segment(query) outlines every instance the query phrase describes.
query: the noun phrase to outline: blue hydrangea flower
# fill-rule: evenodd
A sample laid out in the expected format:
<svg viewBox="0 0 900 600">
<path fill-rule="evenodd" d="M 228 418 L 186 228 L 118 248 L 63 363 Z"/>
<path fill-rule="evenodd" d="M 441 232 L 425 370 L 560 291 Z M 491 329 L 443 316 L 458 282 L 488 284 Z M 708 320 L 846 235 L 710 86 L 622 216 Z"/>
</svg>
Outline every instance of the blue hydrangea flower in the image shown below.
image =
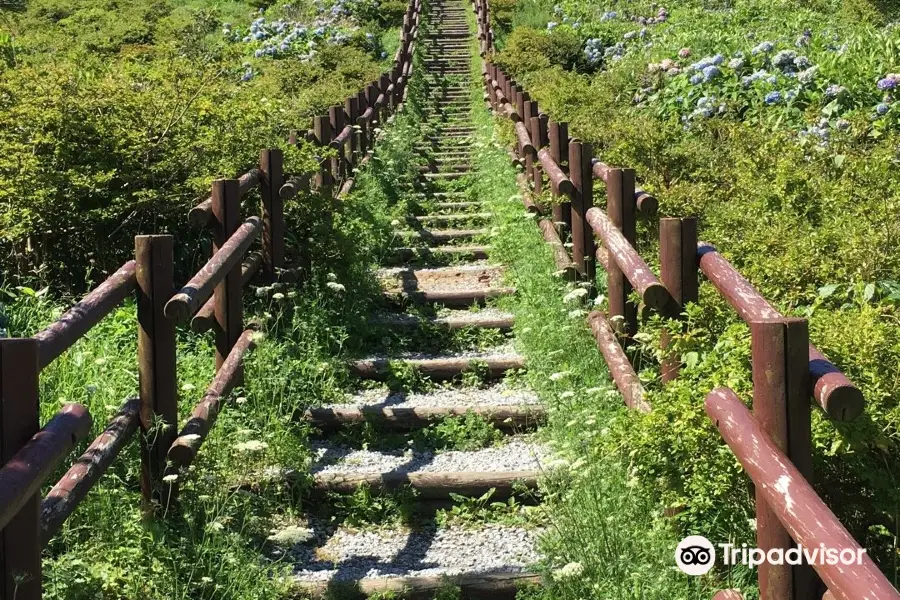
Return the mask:
<svg viewBox="0 0 900 600">
<path fill-rule="evenodd" d="M 634 31 L 630 31 L 628 32 L 627 32 L 623 35 L 623 39 L 628 40 L 635 38 L 638 34 L 638 32 Z"/>
<path fill-rule="evenodd" d="M 701 84 L 699 83 L 703 82 L 704 78 L 702 73 L 697 73 L 692 76 L 691 76 L 689 80 L 691 84 L 696 85 Z"/>
<path fill-rule="evenodd" d="M 711 65 L 703 69 L 702 73 L 704 82 L 708 82 L 718 77 L 721 73 L 720 69 L 716 65 Z"/>
<path fill-rule="evenodd" d="M 772 51 L 774 47 L 773 43 L 769 41 L 763 41 L 755 47 L 750 51 L 754 54 L 760 54 L 767 53 Z"/>
<path fill-rule="evenodd" d="M 763 79 L 769 76 L 769 73 L 765 70 L 760 69 L 748 76 L 745 76 L 742 80 L 742 85 L 747 88 L 755 82 Z"/>
<path fill-rule="evenodd" d="M 851 125 L 849 121 L 845 119 L 838 119 L 835 124 L 835 128 L 840 131 L 846 131 L 850 129 Z"/>
<path fill-rule="evenodd" d="M 880 103 L 875 107 L 876 112 L 880 117 L 888 113 L 890 109 L 890 105 L 886 103 Z"/>
<path fill-rule="evenodd" d="M 764 98 L 764 103 L 767 105 L 772 105 L 779 104 L 782 100 L 782 94 L 778 91 L 772 91 L 767 94 Z"/>
<path fill-rule="evenodd" d="M 834 98 L 837 97 L 845 91 L 845 87 L 835 84 L 831 84 L 826 88 L 825 93 L 826 97 Z"/>
<path fill-rule="evenodd" d="M 608 11 L 601 16 L 600 21 L 603 22 L 613 20 L 617 18 L 617 12 L 613 11 Z"/>
<path fill-rule="evenodd" d="M 812 83 L 818 70 L 818 66 L 813 66 L 799 73 L 797 76 L 798 81 L 802 84 L 807 85 Z"/>
<path fill-rule="evenodd" d="M 728 62 L 728 67 L 734 70 L 740 70 L 745 66 L 745 62 L 743 58 L 733 58 Z"/>
<path fill-rule="evenodd" d="M 552 21 L 547 23 L 546 29 L 549 31 L 553 30 L 554 28 L 558 26 L 558 23 L 556 22 L 552 22 Z"/>
<path fill-rule="evenodd" d="M 777 67 L 784 70 L 785 69 L 793 67 L 793 64 L 798 54 L 792 50 L 781 50 L 772 58 L 772 64 Z"/>
</svg>

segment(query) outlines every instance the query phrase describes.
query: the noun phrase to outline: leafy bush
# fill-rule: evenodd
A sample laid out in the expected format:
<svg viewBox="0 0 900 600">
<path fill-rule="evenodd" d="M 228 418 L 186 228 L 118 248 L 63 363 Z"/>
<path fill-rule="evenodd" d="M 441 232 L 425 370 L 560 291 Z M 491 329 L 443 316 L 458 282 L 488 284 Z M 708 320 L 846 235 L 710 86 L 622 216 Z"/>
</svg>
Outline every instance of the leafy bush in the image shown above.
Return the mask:
<svg viewBox="0 0 900 600">
<path fill-rule="evenodd" d="M 495 59 L 496 63 L 514 75 L 557 66 L 567 69 L 573 69 L 583 62 L 581 54 L 582 38 L 570 30 L 561 30 L 544 31 L 523 27 L 515 30 L 509 35 L 503 50 Z"/>
</svg>

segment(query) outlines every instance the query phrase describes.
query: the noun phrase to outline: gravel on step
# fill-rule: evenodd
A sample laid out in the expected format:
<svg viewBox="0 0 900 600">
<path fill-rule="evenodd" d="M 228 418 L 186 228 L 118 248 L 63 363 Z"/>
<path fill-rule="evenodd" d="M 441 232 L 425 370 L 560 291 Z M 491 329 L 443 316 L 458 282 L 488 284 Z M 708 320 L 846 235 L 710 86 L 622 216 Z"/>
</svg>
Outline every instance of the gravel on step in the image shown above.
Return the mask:
<svg viewBox="0 0 900 600">
<path fill-rule="evenodd" d="M 477 528 L 450 527 L 442 528 L 431 525 L 412 531 L 406 529 L 363 531 L 340 528 L 319 547 L 308 544 L 296 544 L 288 554 L 295 563 L 294 577 L 302 581 L 351 581 L 366 578 L 418 577 L 496 572 L 522 572 L 539 558 L 535 548 L 540 531 L 492 524 L 487 524 Z"/>
<path fill-rule="evenodd" d="M 393 472 L 398 473 L 477 472 L 482 473 L 509 471 L 525 471 L 538 470 L 541 464 L 550 454 L 549 450 L 541 445 L 529 442 L 531 436 L 512 436 L 499 446 L 472 451 L 416 451 L 405 449 L 378 451 L 354 449 L 324 441 L 315 441 L 310 444 L 315 457 L 310 469 L 312 473 L 348 474 L 381 473 Z"/>
<path fill-rule="evenodd" d="M 513 320 L 514 316 L 510 313 L 491 307 L 485 307 L 477 311 L 467 310 L 455 310 L 443 309 L 435 317 L 425 317 L 404 313 L 383 312 L 378 314 L 370 321 L 373 323 L 390 326 L 414 326 L 426 323 L 438 326 L 452 324 L 457 327 L 478 326 L 488 321 Z"/>
<path fill-rule="evenodd" d="M 347 408 L 367 406 L 405 408 L 428 407 L 454 407 L 458 406 L 475 407 L 540 404 L 540 398 L 530 390 L 512 388 L 502 381 L 485 389 L 471 388 L 447 388 L 425 393 L 401 392 L 392 391 L 387 387 L 364 390 L 352 395 L 348 394 L 346 403 L 326 405 L 335 408 Z"/>
<path fill-rule="evenodd" d="M 464 359 L 477 360 L 489 357 L 500 359 L 508 359 L 521 357 L 515 348 L 514 341 L 511 340 L 503 344 L 480 350 L 445 351 L 440 353 L 426 352 L 400 352 L 389 356 L 383 355 L 366 356 L 364 360 L 389 360 L 393 361 L 412 360 L 447 359 Z"/>
</svg>

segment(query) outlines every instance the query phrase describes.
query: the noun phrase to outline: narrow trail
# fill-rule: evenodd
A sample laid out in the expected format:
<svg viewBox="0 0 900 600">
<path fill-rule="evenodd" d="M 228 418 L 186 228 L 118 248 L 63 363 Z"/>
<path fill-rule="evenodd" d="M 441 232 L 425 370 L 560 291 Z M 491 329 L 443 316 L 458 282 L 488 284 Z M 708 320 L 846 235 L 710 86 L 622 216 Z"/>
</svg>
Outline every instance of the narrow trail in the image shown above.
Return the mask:
<svg viewBox="0 0 900 600">
<path fill-rule="evenodd" d="M 432 4 L 423 52 L 429 94 L 425 134 L 416 149 L 425 157 L 415 189 L 415 214 L 409 214 L 401 232 L 405 246 L 396 253 L 399 263 L 378 270 L 386 308 L 371 320 L 410 342 L 404 354 L 366 357 L 349 365 L 359 379 L 385 382 L 398 373 L 414 373 L 428 382 L 423 392 L 372 383 L 348 398 L 347 403 L 309 410 L 306 418 L 326 435 L 312 444 L 317 457 L 312 467 L 316 490 L 351 495 L 362 485 L 380 491 L 414 488 L 416 509 L 426 514 L 454 505 L 462 496 L 479 498 L 492 490 L 491 502 L 514 496 L 533 501 L 541 459 L 548 454 L 531 433 L 546 415 L 536 395 L 505 376 L 525 368 L 524 358 L 515 351 L 510 332 L 515 317 L 491 306 L 492 299 L 515 293 L 504 281 L 504 266 L 488 263 L 490 205 L 471 191 L 475 128 L 471 120 L 475 83 L 472 76 L 473 38 L 463 0 L 436 0 Z M 517 586 L 538 580 L 527 568 L 537 560 L 535 528 L 487 521 L 459 525 L 426 518 L 399 528 L 355 528 L 329 524 L 316 529 L 316 541 L 293 549 L 298 585 L 312 595 L 349 588 L 359 595 L 390 591 L 427 597 L 449 578 L 469 598 L 514 597 Z M 357 449 L 340 437 L 342 429 L 373 420 L 383 427 L 412 433 L 451 416 L 476 415 L 506 434 L 503 441 L 470 451 L 409 448 Z M 497 345 L 464 349 L 440 348 L 440 341 L 461 333 L 484 334 Z"/>
</svg>

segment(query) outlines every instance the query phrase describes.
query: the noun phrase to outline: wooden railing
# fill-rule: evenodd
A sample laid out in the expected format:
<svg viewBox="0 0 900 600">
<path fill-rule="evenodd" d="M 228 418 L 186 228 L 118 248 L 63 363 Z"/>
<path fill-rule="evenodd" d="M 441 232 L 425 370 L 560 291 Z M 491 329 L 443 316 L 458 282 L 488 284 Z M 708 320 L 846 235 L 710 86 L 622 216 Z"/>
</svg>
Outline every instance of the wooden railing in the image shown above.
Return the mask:
<svg viewBox="0 0 900 600">
<path fill-rule="evenodd" d="M 141 444 L 141 486 L 144 511 L 149 515 L 176 498 L 179 480 L 210 432 L 226 394 L 243 380 L 243 358 L 254 347 L 254 332 L 244 322 L 242 289 L 255 275 L 271 282 L 285 275 L 285 234 L 284 203 L 305 189 L 331 197 L 347 192 L 352 184 L 352 171 L 370 158 L 378 128 L 401 106 L 406 96 L 421 13 L 421 0 L 411 0 L 404 17 L 400 43 L 391 70 L 324 116 L 315 117 L 305 139 L 333 152 L 335 158 L 321 158 L 315 172 L 284 175 L 282 151 L 273 148 L 261 151 L 259 165 L 236 179 L 214 180 L 209 197 L 189 211 L 190 223 L 210 229 L 214 250 L 208 262 L 174 294 L 173 236 L 169 235 L 142 235 L 135 238 L 135 257 L 43 331 L 30 338 L 0 339 L 0 599 L 33 600 L 41 598 L 41 552 L 138 430 Z M 139 394 L 125 401 L 103 431 L 42 499 L 41 488 L 91 429 L 92 420 L 86 406 L 67 403 L 43 427 L 39 422 L 39 373 L 72 346 L 126 299 L 137 294 Z M 178 394 L 176 386 L 176 323 L 190 320 L 193 331 L 216 330 L 216 375 L 186 423 L 178 430 Z M 241 216 L 241 197 L 256 186 L 261 196 L 260 215 Z M 295 132 L 289 141 L 295 143 L 300 139 Z"/>
<path fill-rule="evenodd" d="M 861 548 L 813 490 L 812 450 L 809 397 L 834 421 L 851 421 L 863 413 L 863 393 L 823 354 L 809 342 L 807 320 L 783 317 L 712 245 L 699 241 L 695 218 L 661 218 L 659 224 L 659 278 L 637 252 L 637 218 L 655 218 L 659 204 L 654 196 L 636 185 L 634 169 L 612 167 L 592 157 L 591 144 L 569 137 L 568 124 L 555 121 L 539 111 L 538 103 L 489 59 L 492 48 L 487 46 L 482 70 L 486 100 L 498 117 L 511 119 L 516 137 L 511 159 L 522 169 L 519 180 L 526 209 L 541 216 L 538 223 L 544 238 L 551 246 L 556 267 L 570 279 L 594 284 L 596 263 L 607 272 L 608 313 L 592 310 L 586 319 L 626 405 L 639 412 L 651 412 L 644 388 L 625 351 L 638 329 L 639 318 L 655 312 L 674 321 L 682 318 L 685 304 L 697 302 L 700 272 L 750 326 L 752 339 L 753 411 L 752 415 L 732 390 L 712 390 L 706 400 L 706 411 L 756 486 L 757 544 L 761 550 L 788 549 L 796 542 L 808 548 L 828 547 L 855 553 Z M 795 600 L 826 597 L 856 600 L 871 598 L 899 600 L 900 596 L 865 553 L 857 565 L 759 565 L 760 597 Z M 680 359 L 669 350 L 672 336 L 663 332 L 660 374 L 663 384 L 679 377 Z M 480 32 L 489 32 L 486 1 L 472 1 Z M 593 180 L 603 180 L 606 190 L 606 211 L 594 206 Z M 549 182 L 553 206 L 543 207 L 538 198 Z M 739 600 L 740 593 L 725 589 L 717 598 Z M 634 291 L 642 302 L 630 301 Z M 571 257 L 564 242 L 570 240 Z"/>
</svg>

